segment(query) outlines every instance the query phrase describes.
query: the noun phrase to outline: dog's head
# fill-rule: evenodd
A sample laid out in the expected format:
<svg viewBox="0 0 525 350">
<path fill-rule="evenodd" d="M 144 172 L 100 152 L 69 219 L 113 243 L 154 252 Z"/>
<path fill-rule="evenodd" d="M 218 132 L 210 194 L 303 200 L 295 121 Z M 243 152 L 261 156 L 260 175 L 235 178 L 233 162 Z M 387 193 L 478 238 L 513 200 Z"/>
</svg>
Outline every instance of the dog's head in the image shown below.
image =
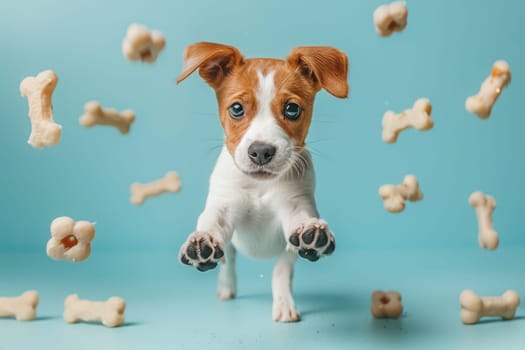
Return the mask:
<svg viewBox="0 0 525 350">
<path fill-rule="evenodd" d="M 225 132 L 225 140 L 226 146 L 236 165 L 242 172 L 257 178 L 273 178 L 287 172 L 300 158 L 311 121 L 315 95 L 322 88 L 338 98 L 347 97 L 349 88 L 347 81 L 348 57 L 341 51 L 331 47 L 298 47 L 293 49 L 286 60 L 255 58 L 246 60 L 235 47 L 212 43 L 202 42 L 187 47 L 184 54 L 184 69 L 176 82 L 180 82 L 198 69 L 201 77 L 215 90 L 218 102 L 220 120 Z"/>
</svg>

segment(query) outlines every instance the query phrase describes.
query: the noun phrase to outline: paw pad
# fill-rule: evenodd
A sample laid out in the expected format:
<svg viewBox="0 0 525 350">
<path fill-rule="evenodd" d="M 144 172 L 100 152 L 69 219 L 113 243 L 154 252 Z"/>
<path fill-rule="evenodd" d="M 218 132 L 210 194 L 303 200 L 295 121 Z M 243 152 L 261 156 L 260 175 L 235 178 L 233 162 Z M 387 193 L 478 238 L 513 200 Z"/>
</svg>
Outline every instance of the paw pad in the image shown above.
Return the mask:
<svg viewBox="0 0 525 350">
<path fill-rule="evenodd" d="M 180 256 L 180 260 L 184 265 L 193 266 L 202 272 L 210 270 L 218 266 L 218 262 L 224 257 L 224 251 L 220 244 L 210 235 L 206 233 L 196 232 L 189 236 L 188 240 L 181 249 Z"/>
<path fill-rule="evenodd" d="M 333 253 L 335 249 L 335 240 L 333 235 L 329 230 L 325 222 L 319 221 L 315 221 L 315 222 L 302 226 L 296 230 L 296 232 L 289 237 L 289 242 L 298 252 L 299 256 L 313 262 L 319 260 L 320 257 L 324 255 L 329 255 Z"/>
</svg>

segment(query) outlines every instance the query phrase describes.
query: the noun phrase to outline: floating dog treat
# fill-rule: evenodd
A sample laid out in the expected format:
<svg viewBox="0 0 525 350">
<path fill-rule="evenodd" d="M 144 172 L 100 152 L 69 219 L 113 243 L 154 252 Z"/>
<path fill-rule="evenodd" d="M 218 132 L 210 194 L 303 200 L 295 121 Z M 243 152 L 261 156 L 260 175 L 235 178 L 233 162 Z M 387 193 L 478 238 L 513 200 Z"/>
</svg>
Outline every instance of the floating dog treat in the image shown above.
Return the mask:
<svg viewBox="0 0 525 350">
<path fill-rule="evenodd" d="M 501 317 L 502 319 L 507 320 L 514 318 L 516 310 L 520 303 L 520 297 L 515 291 L 509 290 L 504 293 L 501 297 L 486 297 L 480 298 L 471 290 L 464 290 L 460 296 L 460 300 L 461 310 L 460 317 L 463 323 L 468 324 L 476 324 L 482 317 L 491 316 Z"/>
<path fill-rule="evenodd" d="M 479 245 L 483 248 L 493 250 L 497 248 L 499 243 L 499 238 L 497 232 L 494 230 L 493 225 L 492 214 L 496 206 L 496 201 L 492 196 L 486 195 L 480 192 L 473 192 L 469 198 L 469 203 L 475 210 L 478 222 L 479 229 L 478 236 Z"/>
<path fill-rule="evenodd" d="M 401 303 L 401 296 L 399 292 L 395 291 L 390 291 L 386 292 L 380 291 L 375 291 L 372 295 L 372 300 L 371 311 L 372 315 L 376 318 L 397 318 L 401 315 L 403 311 L 403 307 Z"/>
<path fill-rule="evenodd" d="M 10 297 L 8 298 L 4 297 L 0 298 L 0 317 L 14 317 L 18 320 L 22 321 L 26 321 L 33 320 L 36 316 L 36 308 L 38 304 L 39 298 L 39 294 L 35 291 L 26 291 L 21 295 L 17 297 Z"/>
<path fill-rule="evenodd" d="M 0 317 L 14 317 L 20 321 L 26 321 L 33 320 L 36 316 L 36 308 L 38 304 L 39 300 L 39 294 L 35 291 L 26 291 L 21 295 L 17 297 L 10 297 L 8 298 L 4 297 L 0 298 Z"/>
<path fill-rule="evenodd" d="M 393 32 L 397 32 L 401 31 L 406 27 L 407 23 L 408 12 L 406 6 L 405 2 L 392 2 L 392 3 L 379 6 L 374 12 L 373 17 L 376 31 L 379 35 L 384 36 L 390 36 Z"/>
<path fill-rule="evenodd" d="M 404 111 L 399 115 L 397 115 L 392 111 L 387 111 L 384 115 L 382 121 L 383 128 L 382 137 L 383 141 L 389 143 L 395 143 L 400 132 L 409 128 L 414 128 L 421 131 L 430 129 L 433 127 L 434 123 L 430 115 L 432 110 L 432 107 L 428 99 L 424 98 L 419 98 L 414 104 L 412 109 L 408 109 Z"/>
<path fill-rule="evenodd" d="M 140 205 L 144 202 L 146 198 L 154 196 L 167 192 L 171 192 L 175 193 L 180 191 L 181 186 L 179 177 L 176 172 L 168 172 L 164 177 L 160 179 L 147 184 L 135 183 L 131 184 L 131 203 L 136 205 Z"/>
<path fill-rule="evenodd" d="M 64 304 L 65 308 L 64 315 L 64 320 L 69 323 L 76 323 L 80 321 L 100 323 L 107 327 L 116 327 L 122 325 L 124 322 L 124 314 L 126 305 L 124 300 L 119 297 L 111 297 L 106 301 L 92 301 L 78 298 L 77 294 L 73 294 L 66 297 Z"/>
<path fill-rule="evenodd" d="M 120 133 L 125 134 L 129 132 L 131 125 L 135 121 L 135 116 L 134 112 L 130 110 L 125 110 L 119 113 L 117 110 L 109 108 L 102 108 L 99 102 L 95 101 L 92 101 L 85 104 L 84 108 L 86 113 L 80 117 L 79 123 L 86 127 L 92 127 L 96 125 L 108 125 L 113 126 L 119 129 Z"/>
<path fill-rule="evenodd" d="M 79 221 L 75 222 L 72 218 L 63 216 L 54 219 L 51 224 L 51 238 L 47 244 L 47 255 L 52 258 L 57 260 L 66 259 L 76 262 L 84 261 L 90 255 L 91 249 L 91 242 L 94 238 L 95 234 L 95 228 L 93 224 L 87 221 Z"/>
<path fill-rule="evenodd" d="M 23 79 L 20 85 L 20 91 L 22 95 L 27 98 L 29 107 L 29 115 L 31 122 L 32 130 L 28 142 L 33 148 L 42 148 L 45 146 L 55 146 L 59 141 L 61 136 L 62 126 L 54 122 L 53 117 L 52 94 L 58 81 L 57 75 L 52 70 L 47 70 L 39 73 L 36 77 L 27 77 Z"/>
<path fill-rule="evenodd" d="M 398 213 L 404 210 L 406 200 L 412 201 L 412 202 L 421 200 L 423 198 L 423 194 L 420 189 L 416 177 L 412 175 L 406 175 L 402 184 L 398 185 L 393 185 L 389 184 L 381 186 L 379 189 L 379 194 L 383 200 L 385 209 L 390 212 L 394 213 Z"/>
<path fill-rule="evenodd" d="M 491 75 L 486 78 L 482 84 L 480 90 L 477 95 L 468 97 L 465 104 L 467 111 L 468 111 L 477 115 L 484 120 L 489 117 L 493 106 L 504 87 L 508 85 L 511 79 L 511 74 L 509 65 L 506 61 L 500 60 L 493 64 Z"/>
<path fill-rule="evenodd" d="M 152 31 L 144 26 L 137 24 L 131 24 L 128 29 L 126 36 L 122 44 L 122 50 L 125 57 L 131 61 L 135 61 L 139 60 L 143 62 L 147 62 L 152 63 L 156 61 L 159 54 L 165 47 L 165 38 L 161 32 L 154 30 Z"/>
</svg>

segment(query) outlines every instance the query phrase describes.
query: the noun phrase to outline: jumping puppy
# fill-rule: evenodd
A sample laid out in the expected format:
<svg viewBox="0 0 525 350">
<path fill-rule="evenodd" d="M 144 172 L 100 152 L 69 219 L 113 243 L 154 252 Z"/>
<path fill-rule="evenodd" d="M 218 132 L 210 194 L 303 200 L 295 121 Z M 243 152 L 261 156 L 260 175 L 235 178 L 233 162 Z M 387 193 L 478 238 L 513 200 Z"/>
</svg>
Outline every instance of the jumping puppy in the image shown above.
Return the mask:
<svg viewBox="0 0 525 350">
<path fill-rule="evenodd" d="M 235 47 L 212 43 L 201 42 L 187 47 L 184 54 L 184 69 L 176 82 L 181 82 L 198 69 L 200 75 L 216 92 L 220 121 L 225 131 L 225 143 L 210 179 L 209 192 L 205 208 L 198 220 L 196 229 L 182 246 L 180 252 L 180 262 L 203 271 L 214 269 L 221 260 L 218 285 L 218 297 L 223 300 L 232 299 L 236 294 L 235 254 L 237 250 L 252 258 L 278 257 L 273 273 L 272 285 L 273 297 L 273 319 L 280 322 L 294 322 L 300 319 L 291 292 L 293 269 L 297 256 L 316 262 L 321 256 L 332 254 L 335 248 L 335 240 L 325 221 L 319 218 L 314 197 L 314 169 L 305 141 L 311 121 L 315 95 L 322 88 L 338 98 L 347 98 L 349 87 L 347 82 L 348 58 L 342 51 L 331 47 L 296 47 L 285 60 L 261 58 L 245 59 Z"/>
</svg>

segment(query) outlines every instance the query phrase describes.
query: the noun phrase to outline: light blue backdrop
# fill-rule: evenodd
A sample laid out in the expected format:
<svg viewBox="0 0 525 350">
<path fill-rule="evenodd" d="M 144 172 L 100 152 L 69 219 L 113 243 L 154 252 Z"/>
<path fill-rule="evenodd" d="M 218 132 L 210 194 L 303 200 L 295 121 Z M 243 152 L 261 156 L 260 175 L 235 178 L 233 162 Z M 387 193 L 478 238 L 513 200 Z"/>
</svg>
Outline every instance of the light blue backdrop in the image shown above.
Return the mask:
<svg viewBox="0 0 525 350">
<path fill-rule="evenodd" d="M 54 217 L 64 215 L 97 222 L 96 250 L 165 249 L 176 251 L 193 227 L 206 199 L 208 179 L 222 140 L 214 93 L 197 75 L 178 86 L 174 83 L 182 65 L 182 53 L 186 45 L 203 40 L 234 44 L 247 56 L 285 57 L 292 47 L 300 45 L 333 45 L 345 51 L 350 57 L 350 99 L 337 100 L 325 92 L 319 93 L 308 141 L 313 151 L 318 180 L 317 195 L 319 209 L 337 235 L 338 251 L 406 247 L 410 249 L 456 248 L 476 246 L 477 224 L 467 201 L 470 192 L 479 189 L 495 196 L 498 206 L 494 216 L 502 247 L 525 244 L 522 221 L 525 203 L 522 199 L 525 171 L 521 153 L 525 148 L 523 111 L 525 62 L 522 17 L 525 8 L 523 1 L 409 1 L 409 24 L 404 32 L 385 39 L 374 34 L 372 12 L 382 1 L 327 1 L 306 3 L 302 1 L 116 1 L 3 1 L 0 5 L 0 168 L 0 220 L 2 224 L 0 250 L 42 250 L 49 236 L 49 224 Z M 25 144 L 30 131 L 26 100 L 20 96 L 18 85 L 23 78 L 51 68 L 60 76 L 53 98 L 55 120 L 64 126 L 61 142 L 55 147 L 38 151 Z M 381 139 L 381 117 L 388 108 L 400 113 L 420 97 L 428 97 L 433 105 L 434 130 L 426 132 L 403 132 L 395 145 L 384 144 Z M 497 58 L 509 61 L 514 79 L 498 101 L 489 120 L 483 121 L 465 111 L 464 98 L 476 93 Z M 128 25 L 134 21 L 164 32 L 168 45 L 155 65 L 128 62 L 121 54 L 121 43 Z M 98 99 L 104 106 L 135 110 L 137 118 L 129 136 L 121 136 L 115 129 L 100 127 L 85 129 L 77 123 L 85 102 Z M 403 214 L 386 214 L 376 190 L 384 183 L 399 183 L 407 172 L 417 175 L 426 198 L 421 203 L 409 204 Z M 134 181 L 146 182 L 161 177 L 167 170 L 178 170 L 184 187 L 180 194 L 160 196 L 136 208 L 129 203 L 129 185 Z"/>
<path fill-rule="evenodd" d="M 498 295 L 508 288 L 524 294 L 523 263 L 525 236 L 522 228 L 525 167 L 523 160 L 525 120 L 523 116 L 525 53 L 523 31 L 524 1 L 409 0 L 409 24 L 404 32 L 385 39 L 374 34 L 372 13 L 382 0 L 323 1 L 277 0 L 253 1 L 142 1 L 0 0 L 0 277 L 0 296 L 14 296 L 28 289 L 37 289 L 41 295 L 37 321 L 25 323 L 0 318 L 0 349 L 126 349 L 192 349 L 213 346 L 217 349 L 496 349 L 524 349 L 524 307 L 518 310 L 515 322 L 488 322 L 468 328 L 458 320 L 460 291 L 470 287 L 482 295 Z M 214 93 L 196 74 L 178 87 L 174 82 L 182 66 L 182 52 L 187 45 L 202 40 L 234 44 L 247 56 L 285 57 L 295 45 L 334 45 L 350 55 L 350 99 L 339 100 L 322 91 L 318 96 L 309 141 L 318 175 L 317 199 L 320 211 L 335 232 L 338 245 L 335 255 L 314 264 L 299 261 L 293 290 L 304 321 L 293 326 L 271 322 L 271 262 L 251 262 L 239 258 L 239 299 L 223 304 L 214 299 L 215 272 L 202 274 L 177 262 L 177 251 L 194 227 L 207 195 L 208 180 L 222 141 Z M 55 147 L 37 151 L 26 144 L 30 131 L 26 100 L 20 96 L 19 81 L 44 69 L 54 69 L 60 78 L 53 97 L 55 120 L 64 126 L 61 142 Z M 81 264 L 51 261 L 45 253 L 51 219 L 63 215 L 96 222 L 97 232 L 91 257 Z M 112 330 L 90 325 L 68 325 L 62 320 L 63 300 L 69 292 L 98 301 L 117 294 L 127 300 L 126 326 Z M 392 146 L 381 141 L 381 117 L 388 108 L 400 113 L 420 97 L 428 97 L 433 105 L 434 130 L 426 132 L 405 131 Z M 497 59 L 506 59 L 510 65 L 514 79 L 498 101 L 489 120 L 483 121 L 464 111 L 465 98 L 476 93 Z M 168 45 L 155 65 L 128 62 L 121 54 L 121 43 L 129 23 L 138 22 L 165 33 Z M 130 134 L 124 137 L 110 127 L 83 128 L 77 123 L 85 102 L 95 99 L 108 107 L 135 110 L 137 117 Z M 494 195 L 498 206 L 493 218 L 502 242 L 495 253 L 478 248 L 476 218 L 466 199 L 476 189 Z M 399 183 L 408 172 L 417 175 L 426 198 L 420 203 L 409 203 L 404 213 L 395 215 L 386 212 L 376 190 L 384 183 Z M 138 208 L 129 203 L 129 186 L 133 181 L 146 182 L 161 177 L 167 170 L 178 170 L 184 187 L 181 193 L 153 198 Z M 402 292 L 405 314 L 397 321 L 372 320 L 369 310 L 372 290 L 393 288 Z"/>
</svg>

